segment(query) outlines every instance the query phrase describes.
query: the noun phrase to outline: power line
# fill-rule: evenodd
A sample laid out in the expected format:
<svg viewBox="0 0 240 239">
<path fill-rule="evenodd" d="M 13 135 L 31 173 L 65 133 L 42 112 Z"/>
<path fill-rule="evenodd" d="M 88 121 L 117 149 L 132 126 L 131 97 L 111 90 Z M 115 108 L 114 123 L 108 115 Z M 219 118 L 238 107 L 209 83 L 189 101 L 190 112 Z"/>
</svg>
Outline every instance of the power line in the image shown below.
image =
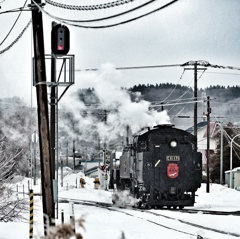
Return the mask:
<svg viewBox="0 0 240 239">
<path fill-rule="evenodd" d="M 230 73 L 216 72 L 208 72 L 210 71 L 206 72 L 206 73 L 215 74 L 219 74 L 232 75 L 240 75 L 239 73 Z"/>
<path fill-rule="evenodd" d="M 72 10 L 85 11 L 98 10 L 115 7 L 118 6 L 129 3 L 134 1 L 136 0 L 120 0 L 112 2 L 102 4 L 92 5 L 79 6 L 75 5 L 70 5 L 58 3 L 51 0 L 46 0 L 46 4 L 47 3 L 53 6 L 66 9 L 68 10 Z"/>
<path fill-rule="evenodd" d="M 15 26 L 20 17 L 22 13 L 22 11 L 20 11 L 20 14 L 19 12 L 18 16 L 15 21 L 13 25 L 6 36 L 2 41 L 0 44 L 0 46 L 4 43 L 7 38 L 8 37 Z M 26 0 L 23 6 L 23 8 L 24 8 L 27 2 L 27 0 Z"/>
<path fill-rule="evenodd" d="M 33 20 L 30 20 L 18 36 L 9 46 L 4 49 L 0 51 L 0 55 L 7 51 L 8 50 L 16 44 L 23 35 L 24 33 L 30 25 L 32 21 Z"/>
<path fill-rule="evenodd" d="M 191 101 L 184 102 L 174 103 L 165 103 L 157 105 L 151 105 L 150 107 L 152 108 L 164 106 L 180 105 L 183 104 L 190 104 L 198 102 L 203 102 L 203 100 L 193 100 Z"/>
<path fill-rule="evenodd" d="M 127 67 L 129 66 L 121 67 L 117 67 L 114 69 L 119 70 L 135 70 L 144 69 L 159 68 L 177 67 L 181 66 L 181 64 L 173 64 L 169 65 L 155 65 L 137 66 L 133 66 Z M 100 69 L 96 68 L 91 68 L 87 69 L 75 69 L 75 71 L 97 71 Z"/>
<path fill-rule="evenodd" d="M 192 80 L 189 85 L 187 90 L 179 97 L 178 98 L 176 101 L 179 102 L 181 100 L 185 100 L 181 98 L 183 97 L 183 96 L 187 94 L 190 90 L 191 88 L 190 87 L 193 81 L 194 80 Z M 180 110 L 178 114 L 179 114 L 185 109 L 187 105 L 186 105 L 181 109 L 183 110 Z M 184 69 L 182 74 L 180 78 L 181 80 L 185 71 L 185 69 Z M 175 105 L 171 107 L 172 108 L 168 110 L 170 111 L 177 105 Z M 198 81 L 201 77 L 202 75 L 196 80 Z M 193 98 L 194 97 L 190 98 L 193 99 Z M 197 96 L 196 99 L 198 98 Z"/>
<path fill-rule="evenodd" d="M 231 104 L 236 105 L 240 105 L 240 102 L 238 103 L 224 102 L 218 102 L 214 101 L 214 103 L 223 104 L 229 104 L 227 105 Z"/>
<path fill-rule="evenodd" d="M 178 64 L 160 65 L 147 65 L 137 66 L 133 66 L 127 67 L 129 66 L 117 67 L 114 69 L 118 70 L 136 70 L 147 69 L 160 68 L 177 67 L 184 67 L 186 66 L 185 63 L 183 64 Z M 210 64 L 205 66 L 208 67 L 212 67 L 216 68 L 236 70 L 240 70 L 240 67 L 227 66 L 213 65 L 209 63 Z M 96 68 L 88 68 L 86 69 L 75 69 L 76 72 L 81 71 L 97 71 L 100 69 Z M 209 73 L 204 70 L 202 74 L 200 75 L 198 79 L 200 79 L 202 77 L 203 73 Z"/>
<path fill-rule="evenodd" d="M 177 99 L 173 100 L 169 100 L 165 103 L 173 102 L 184 101 L 188 100 L 186 101 L 192 101 L 193 100 L 192 96 L 191 98 Z M 151 101 L 152 104 L 160 104 L 164 102 L 165 101 Z M 202 97 L 197 97 L 197 99 L 202 99 Z"/>
<path fill-rule="evenodd" d="M 15 9 L 9 10 L 2 12 L 0 12 L 0 16 L 1 14 L 12 13 L 17 12 L 22 11 L 20 12 L 27 11 L 32 11 L 29 9 L 25 9 L 22 7 L 18 8 Z"/>
<path fill-rule="evenodd" d="M 143 4 L 131 9 L 124 12 L 122 12 L 117 14 L 102 18 L 86 20 L 74 20 L 63 18 L 56 17 L 56 19 L 63 21 L 74 22 L 82 23 L 93 22 L 106 20 L 117 17 L 121 16 L 126 14 L 137 10 L 148 5 L 149 4 L 150 4 L 156 1 L 157 0 L 152 0 L 150 1 L 149 1 Z"/>
<path fill-rule="evenodd" d="M 180 0 L 174 0 L 158 8 L 146 13 L 141 15 L 127 20 L 112 24 L 107 25 L 91 26 L 82 25 L 74 24 L 70 23 L 70 22 L 57 19 L 57 17 L 51 14 L 46 11 L 41 7 L 33 0 L 32 0 L 34 3 L 39 9 L 41 11 L 50 17 L 56 20 L 58 20 L 63 24 L 64 24 L 75 27 L 90 29 L 100 29 L 114 27 L 128 23 L 130 23 L 131 22 L 147 16 L 156 12 L 164 9 L 175 3 Z"/>
</svg>

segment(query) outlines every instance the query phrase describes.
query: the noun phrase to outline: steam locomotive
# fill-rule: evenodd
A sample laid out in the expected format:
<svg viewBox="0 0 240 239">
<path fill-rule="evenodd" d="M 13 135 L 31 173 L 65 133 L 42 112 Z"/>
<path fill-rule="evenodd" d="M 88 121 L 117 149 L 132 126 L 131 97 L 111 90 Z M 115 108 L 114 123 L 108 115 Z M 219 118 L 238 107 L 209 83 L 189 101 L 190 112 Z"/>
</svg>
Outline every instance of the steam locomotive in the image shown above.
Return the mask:
<svg viewBox="0 0 240 239">
<path fill-rule="evenodd" d="M 133 197 L 137 199 L 137 207 L 151 207 L 160 208 L 164 207 L 176 209 L 178 206 L 180 210 L 186 206 L 193 206 L 195 202 L 195 193 L 201 185 L 202 177 L 202 157 L 201 153 L 197 152 L 197 141 L 196 137 L 186 131 L 176 128 L 172 125 L 159 125 L 152 128 L 148 128 L 131 137 L 128 144 L 123 148 L 122 155 L 118 160 L 116 157 L 111 157 L 110 164 L 110 177 L 109 188 L 117 188 L 118 191 L 128 190 Z"/>
</svg>

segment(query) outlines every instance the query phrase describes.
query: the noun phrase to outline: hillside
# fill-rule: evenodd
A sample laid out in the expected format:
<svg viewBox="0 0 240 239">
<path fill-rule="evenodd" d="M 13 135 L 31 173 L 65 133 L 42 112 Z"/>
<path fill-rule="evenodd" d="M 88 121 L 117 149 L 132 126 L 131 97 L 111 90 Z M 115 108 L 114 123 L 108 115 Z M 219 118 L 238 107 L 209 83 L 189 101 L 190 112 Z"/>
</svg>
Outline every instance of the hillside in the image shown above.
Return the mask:
<svg viewBox="0 0 240 239">
<path fill-rule="evenodd" d="M 175 125 L 179 127 L 183 126 L 189 126 L 193 120 L 189 119 L 181 119 L 176 116 L 188 116 L 193 117 L 193 112 L 194 104 L 192 103 L 194 94 L 193 89 L 185 86 L 171 84 L 167 83 L 168 84 L 150 85 L 142 85 L 134 86 L 128 90 L 132 92 L 140 92 L 143 99 L 152 102 L 158 101 L 160 103 L 167 104 L 171 104 L 163 107 L 168 111 L 168 113 L 171 117 L 172 121 Z M 198 89 L 198 100 L 202 100 L 203 95 L 208 96 L 211 98 L 210 106 L 212 110 L 211 117 L 220 121 L 237 123 L 239 120 L 240 103 L 239 99 L 240 95 L 240 86 L 228 87 L 220 86 L 211 86 L 205 89 Z M 201 115 L 202 117 L 204 110 L 206 113 L 206 103 L 198 102 L 198 120 L 201 121 L 202 120 Z M 184 101 L 186 103 L 179 104 Z M 157 110 L 161 110 L 160 106 Z"/>
</svg>

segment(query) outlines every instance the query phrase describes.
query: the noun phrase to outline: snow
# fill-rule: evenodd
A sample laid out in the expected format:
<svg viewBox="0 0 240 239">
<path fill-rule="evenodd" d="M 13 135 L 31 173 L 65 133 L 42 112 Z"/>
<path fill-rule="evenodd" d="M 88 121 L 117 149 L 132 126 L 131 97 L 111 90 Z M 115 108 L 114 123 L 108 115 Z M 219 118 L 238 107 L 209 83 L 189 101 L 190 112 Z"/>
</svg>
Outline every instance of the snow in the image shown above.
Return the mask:
<svg viewBox="0 0 240 239">
<path fill-rule="evenodd" d="M 153 209 L 145 211 L 137 211 L 130 208 L 113 208 L 114 210 L 97 207 L 93 205 L 80 204 L 76 203 L 73 206 L 76 220 L 84 217 L 84 228 L 76 226 L 76 231 L 82 234 L 84 239 L 91 239 L 95 238 L 104 239 L 145 239 L 174 238 L 182 239 L 189 238 L 197 238 L 197 234 L 210 239 L 224 239 L 240 237 L 240 216 L 208 215 L 201 212 L 205 210 L 224 211 L 240 211 L 240 192 L 236 190 L 227 188 L 221 185 L 215 184 L 210 184 L 210 193 L 206 193 L 206 184 L 202 184 L 202 186 L 197 192 L 196 203 L 194 207 L 189 208 L 202 211 L 195 213 L 185 213 L 175 210 L 157 210 Z M 112 191 L 98 190 L 94 189 L 94 179 L 86 177 L 81 173 L 74 173 L 70 170 L 64 170 L 63 187 L 61 187 L 59 182 L 59 189 L 58 219 L 56 219 L 56 224 L 61 224 L 62 216 L 64 214 L 64 222 L 69 224 L 72 213 L 72 204 L 64 202 L 60 203 L 64 199 L 70 199 L 80 201 L 96 201 L 111 204 Z M 29 228 L 28 219 L 24 222 L 16 222 L 0 223 L 0 239 L 29 238 Z M 34 238 L 40 238 L 43 234 L 43 229 L 42 200 L 40 196 L 34 196 Z M 31 183 L 30 179 L 24 179 L 18 182 L 19 192 L 24 184 L 26 189 Z M 79 187 L 79 180 L 82 176 L 86 180 L 85 188 Z M 231 233 L 231 235 L 223 234 L 216 231 L 211 231 L 206 228 L 211 228 Z M 32 186 L 34 193 L 40 192 L 40 182 L 38 185 Z M 27 212 L 26 218 L 30 217 Z M 24 196 L 19 193 L 19 197 Z"/>
</svg>

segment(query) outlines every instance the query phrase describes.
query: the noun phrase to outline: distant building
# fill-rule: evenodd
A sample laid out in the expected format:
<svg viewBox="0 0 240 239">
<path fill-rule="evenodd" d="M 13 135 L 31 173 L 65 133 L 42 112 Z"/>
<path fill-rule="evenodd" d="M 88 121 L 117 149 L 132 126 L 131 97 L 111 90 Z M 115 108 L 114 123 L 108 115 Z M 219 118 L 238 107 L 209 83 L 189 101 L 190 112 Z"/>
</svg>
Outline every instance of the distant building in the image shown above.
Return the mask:
<svg viewBox="0 0 240 239">
<path fill-rule="evenodd" d="M 198 152 L 201 152 L 202 154 L 202 162 L 203 168 L 206 172 L 207 156 L 207 121 L 202 121 L 204 122 L 199 122 L 197 125 L 197 138 Z M 209 146 L 210 154 L 214 153 L 216 148 L 216 142 L 213 137 L 214 136 L 216 132 L 216 128 L 217 122 L 210 122 L 210 127 L 209 142 Z M 192 134 L 194 133 L 194 127 L 191 127 L 185 130 Z"/>
<path fill-rule="evenodd" d="M 239 189 L 240 191 L 240 167 L 236 167 L 238 168 L 234 168 L 232 171 L 232 188 Z M 230 186 L 230 173 L 231 171 L 229 170 L 227 171 L 225 171 L 225 182 L 228 186 L 229 188 Z"/>
</svg>

